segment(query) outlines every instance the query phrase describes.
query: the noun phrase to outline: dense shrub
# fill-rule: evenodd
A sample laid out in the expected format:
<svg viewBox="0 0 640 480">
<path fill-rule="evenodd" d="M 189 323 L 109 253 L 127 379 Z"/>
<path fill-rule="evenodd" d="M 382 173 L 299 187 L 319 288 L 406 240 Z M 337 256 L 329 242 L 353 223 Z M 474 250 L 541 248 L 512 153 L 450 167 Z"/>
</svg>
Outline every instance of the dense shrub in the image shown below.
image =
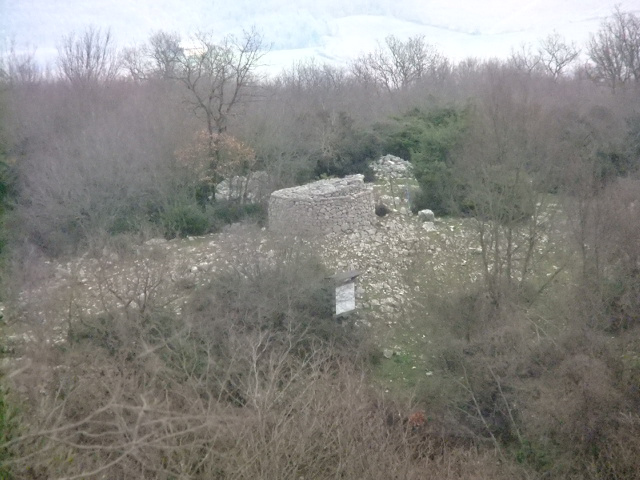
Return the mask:
<svg viewBox="0 0 640 480">
<path fill-rule="evenodd" d="M 524 171 L 520 170 L 515 171 L 505 167 L 487 167 L 477 174 L 473 186 L 465 192 L 464 201 L 461 205 L 462 213 L 469 214 L 483 221 L 494 221 L 503 226 L 514 226 L 522 224 L 534 214 L 538 198 L 531 179 Z"/>
<path fill-rule="evenodd" d="M 209 318 L 214 315 L 234 319 L 234 324 L 246 329 L 279 333 L 298 331 L 305 336 L 304 342 L 349 345 L 355 341 L 356 333 L 352 325 L 339 326 L 333 317 L 333 288 L 325 268 L 313 255 L 288 248 L 273 254 L 270 260 L 245 259 L 237 263 L 231 271 L 217 275 L 193 297 L 192 314 L 199 318 Z"/>
<path fill-rule="evenodd" d="M 465 194 L 466 190 L 465 186 L 455 175 L 450 166 L 442 162 L 436 161 L 419 169 L 421 173 L 416 173 L 421 188 L 417 191 L 412 200 L 412 211 L 415 213 L 423 209 L 431 209 L 437 216 L 450 215 L 456 213 L 468 213 L 471 209 Z"/>
<path fill-rule="evenodd" d="M 211 227 L 212 231 L 218 231 L 226 225 L 242 221 L 254 222 L 260 225 L 266 224 L 267 214 L 266 205 L 257 203 L 242 203 L 231 201 L 217 201 L 209 207 L 210 216 L 212 224 Z"/>
<path fill-rule="evenodd" d="M 223 227 L 237 222 L 246 221 L 262 224 L 266 223 L 266 206 L 258 203 L 242 203 L 235 201 L 222 201 L 206 202 L 203 206 L 196 200 L 183 199 L 176 205 L 161 208 L 150 216 L 154 222 L 162 227 L 166 238 L 170 238 L 203 235 L 207 233 L 219 232 Z"/>
<path fill-rule="evenodd" d="M 195 203 L 188 204 L 182 204 L 171 206 L 161 213 L 161 223 L 165 229 L 165 236 L 172 238 L 177 236 L 181 237 L 203 235 L 209 230 L 210 226 L 209 218 L 206 211 Z"/>
<path fill-rule="evenodd" d="M 422 190 L 413 201 L 413 209 L 417 211 L 426 208 L 433 210 L 438 215 L 446 215 L 465 209 L 464 184 L 457 178 L 453 169 L 453 157 L 462 140 L 465 129 L 465 111 L 453 108 L 443 108 L 425 112 L 419 109 L 413 109 L 403 116 L 395 118 L 393 123 L 386 125 L 378 125 L 378 129 L 386 131 L 383 147 L 385 151 L 411 161 L 416 178 Z"/>
<path fill-rule="evenodd" d="M 374 133 L 362 130 L 357 128 L 353 119 L 346 112 L 340 112 L 337 117 L 336 124 L 331 127 L 332 134 L 327 143 L 321 150 L 312 153 L 312 158 L 316 162 L 315 173 L 316 177 L 333 176 L 342 177 L 346 175 L 361 174 L 365 175 L 365 181 L 372 181 L 374 177 L 373 172 L 369 165 L 371 161 L 380 156 L 381 152 L 380 142 Z"/>
</svg>

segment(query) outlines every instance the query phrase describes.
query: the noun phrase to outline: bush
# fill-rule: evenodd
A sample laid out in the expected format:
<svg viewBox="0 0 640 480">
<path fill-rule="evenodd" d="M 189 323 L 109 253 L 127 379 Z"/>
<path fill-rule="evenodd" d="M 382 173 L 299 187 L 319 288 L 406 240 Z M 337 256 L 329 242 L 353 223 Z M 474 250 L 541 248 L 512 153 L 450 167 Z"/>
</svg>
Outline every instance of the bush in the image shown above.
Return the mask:
<svg viewBox="0 0 640 480">
<path fill-rule="evenodd" d="M 224 226 L 242 221 L 253 221 L 261 225 L 266 223 L 267 212 L 264 205 L 250 203 L 244 204 L 234 201 L 226 201 L 204 202 L 197 194 L 195 198 L 178 198 L 176 203 L 167 207 L 147 205 L 147 218 L 137 216 L 135 211 L 116 217 L 111 226 L 109 233 L 113 235 L 139 232 L 146 222 L 155 223 L 163 229 L 165 238 L 197 236 L 220 231 Z"/>
<path fill-rule="evenodd" d="M 192 204 L 181 204 L 170 207 L 161 213 L 161 222 L 165 229 L 165 235 L 167 238 L 193 236 L 202 235 L 208 232 L 210 225 L 209 218 L 205 210 L 194 203 Z"/>
<path fill-rule="evenodd" d="M 143 225 L 148 224 L 150 219 L 146 218 L 142 212 L 138 212 L 134 209 L 127 209 L 129 210 L 124 210 L 118 213 L 112 221 L 107 229 L 107 232 L 112 235 L 127 234 L 132 234 L 139 233 L 141 230 Z"/>
<path fill-rule="evenodd" d="M 251 203 L 243 204 L 232 201 L 217 201 L 209 207 L 210 216 L 212 224 L 212 231 L 218 231 L 226 225 L 242 221 L 253 221 L 261 225 L 265 225 L 267 218 L 267 210 L 265 205 L 256 203 Z"/>
<path fill-rule="evenodd" d="M 0 384 L 0 479 L 7 480 L 14 478 L 12 474 L 11 467 L 8 466 L 12 456 L 11 451 L 7 446 L 8 442 L 12 440 L 16 434 L 17 430 L 17 419 L 15 409 L 9 404 L 8 393 L 4 385 Z"/>
<path fill-rule="evenodd" d="M 375 214 L 380 217 L 383 217 L 390 213 L 391 211 L 387 206 L 381 203 L 377 203 L 375 207 Z"/>
<path fill-rule="evenodd" d="M 347 345 L 355 342 L 356 332 L 349 326 L 340 326 L 333 317 L 333 287 L 328 279 L 328 272 L 314 255 L 287 248 L 274 254 L 269 261 L 255 259 L 243 260 L 237 263 L 231 271 L 221 273 L 212 278 L 211 282 L 194 294 L 189 311 L 198 318 L 209 318 L 214 315 L 220 318 L 234 318 L 234 324 L 245 329 L 281 333 L 296 331 L 303 335 L 305 344 L 319 342 L 336 345 Z"/>
<path fill-rule="evenodd" d="M 412 203 L 412 211 L 416 213 L 421 210 L 426 209 L 430 209 L 438 216 L 442 216 L 449 215 L 455 212 L 461 212 L 466 213 L 468 209 L 467 205 L 463 202 L 464 194 L 464 185 L 457 181 L 450 167 L 442 162 L 434 162 L 420 167 L 419 179 L 420 189 L 414 196 Z"/>
<path fill-rule="evenodd" d="M 380 156 L 382 150 L 378 137 L 373 133 L 356 129 L 353 119 L 344 112 L 340 112 L 330 139 L 330 145 L 312 155 L 315 162 L 315 173 L 316 177 L 334 176 L 339 177 L 355 174 L 363 174 L 366 181 L 374 181 L 374 174 L 369 164 L 373 160 Z"/>
<path fill-rule="evenodd" d="M 501 166 L 494 166 L 487 169 L 478 175 L 472 188 L 468 188 L 463 204 L 466 208 L 466 212 L 483 221 L 495 221 L 502 225 L 511 227 L 522 224 L 534 215 L 538 198 L 531 179 L 526 173 L 520 170 L 514 170 Z"/>
<path fill-rule="evenodd" d="M 464 339 L 468 342 L 478 334 L 487 330 L 490 324 L 491 320 L 497 316 L 496 307 L 492 303 L 489 297 L 482 288 L 475 287 L 471 287 L 466 289 L 462 289 L 449 295 L 442 301 L 438 303 L 438 314 L 443 320 L 443 324 L 448 326 L 452 335 L 458 339 Z"/>
<path fill-rule="evenodd" d="M 453 155 L 460 144 L 466 127 L 466 115 L 464 111 L 451 108 L 440 108 L 429 112 L 413 109 L 403 116 L 394 119 L 394 123 L 384 127 L 388 132 L 383 145 L 385 151 L 392 154 L 409 160 L 413 165 L 414 174 L 422 191 L 414 199 L 412 209 L 416 211 L 428 208 L 440 216 L 463 210 L 465 187 L 456 176 L 452 166 Z"/>
<path fill-rule="evenodd" d="M 420 109 L 416 108 L 399 117 L 394 117 L 387 123 L 376 124 L 375 129 L 382 138 L 382 145 L 383 151 L 406 160 L 410 160 L 412 152 L 418 148 L 421 135 L 425 128 L 425 120 L 423 112 Z"/>
</svg>

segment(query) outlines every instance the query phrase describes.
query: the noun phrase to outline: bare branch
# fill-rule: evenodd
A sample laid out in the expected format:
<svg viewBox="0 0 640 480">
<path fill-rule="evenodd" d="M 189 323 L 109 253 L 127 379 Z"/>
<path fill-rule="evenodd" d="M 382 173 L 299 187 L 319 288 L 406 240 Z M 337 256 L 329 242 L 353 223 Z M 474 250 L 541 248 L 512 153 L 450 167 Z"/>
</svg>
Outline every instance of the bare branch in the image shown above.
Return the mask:
<svg viewBox="0 0 640 480">
<path fill-rule="evenodd" d="M 120 64 L 110 30 L 103 32 L 98 28 L 90 27 L 81 35 L 72 34 L 63 38 L 62 44 L 58 47 L 58 65 L 64 78 L 75 84 L 84 84 L 109 81 L 115 79 L 120 69 Z"/>
<path fill-rule="evenodd" d="M 603 22 L 599 31 L 590 38 L 587 49 L 591 61 L 590 76 L 596 81 L 602 81 L 608 84 L 614 92 L 617 87 L 633 82 L 637 84 L 640 80 L 640 18 L 633 14 L 622 12 L 618 6 L 611 17 Z"/>
<path fill-rule="evenodd" d="M 532 45 L 522 44 L 518 50 L 512 49 L 510 58 L 509 59 L 509 63 L 515 68 L 528 74 L 532 74 L 540 69 L 542 60 L 539 53 L 534 53 L 531 48 Z"/>
<path fill-rule="evenodd" d="M 380 47 L 374 52 L 360 57 L 353 62 L 351 69 L 354 76 L 364 83 L 372 82 L 381 86 L 389 91 L 407 88 L 428 75 L 439 72 L 443 64 L 447 64 L 446 60 L 430 45 L 425 42 L 424 36 L 415 36 L 403 41 L 391 34 L 385 40 L 385 47 Z"/>
<path fill-rule="evenodd" d="M 570 65 L 578 58 L 580 51 L 576 47 L 574 43 L 568 44 L 556 31 L 541 41 L 538 50 L 538 54 L 541 62 L 546 71 L 554 78 L 559 78 Z"/>
</svg>

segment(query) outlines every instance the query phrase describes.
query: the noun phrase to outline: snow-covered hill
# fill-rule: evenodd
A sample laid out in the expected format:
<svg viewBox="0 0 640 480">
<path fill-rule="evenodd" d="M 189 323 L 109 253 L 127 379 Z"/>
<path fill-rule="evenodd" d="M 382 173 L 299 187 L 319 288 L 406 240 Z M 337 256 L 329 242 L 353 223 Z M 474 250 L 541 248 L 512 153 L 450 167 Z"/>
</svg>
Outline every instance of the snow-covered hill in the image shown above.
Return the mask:
<svg viewBox="0 0 640 480">
<path fill-rule="evenodd" d="M 420 34 L 449 58 L 459 60 L 469 56 L 503 58 L 522 43 L 533 43 L 555 30 L 580 45 L 584 44 L 590 32 L 596 31 L 602 19 L 611 14 L 616 3 L 625 11 L 640 13 L 638 0 L 537 0 L 532 1 L 494 0 L 402 0 L 298 0 L 294 3 L 290 0 L 238 0 L 234 2 L 215 0 L 141 0 L 134 2 L 127 0 L 0 0 L 0 38 L 7 44 L 14 37 L 20 48 L 37 48 L 37 57 L 42 62 L 52 62 L 56 55 L 56 45 L 64 34 L 81 30 L 88 25 L 111 28 L 120 46 L 143 42 L 156 30 L 175 31 L 185 35 L 198 30 L 212 31 L 222 36 L 255 26 L 263 33 L 272 50 L 267 59 L 274 72 L 298 60 L 313 57 L 320 61 L 343 63 L 362 52 L 371 50 L 389 34 L 404 37 Z"/>
</svg>

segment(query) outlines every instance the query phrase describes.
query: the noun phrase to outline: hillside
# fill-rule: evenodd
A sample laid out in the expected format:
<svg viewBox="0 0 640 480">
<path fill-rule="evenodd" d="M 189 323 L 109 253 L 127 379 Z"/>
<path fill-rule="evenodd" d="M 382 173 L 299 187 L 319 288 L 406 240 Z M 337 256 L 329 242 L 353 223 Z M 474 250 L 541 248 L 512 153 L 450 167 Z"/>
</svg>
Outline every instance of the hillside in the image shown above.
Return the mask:
<svg viewBox="0 0 640 480">
<path fill-rule="evenodd" d="M 14 480 L 131 478 L 224 480 L 321 479 L 544 479 L 637 480 L 640 443 L 640 101 L 640 18 L 616 8 L 586 45 L 576 46 L 557 33 L 502 60 L 468 59 L 457 63 L 441 55 L 424 37 L 390 37 L 346 68 L 310 61 L 294 65 L 276 78 L 262 77 L 260 68 L 268 49 L 265 37 L 255 30 L 219 39 L 215 31 L 195 33 L 186 49 L 179 33 L 157 32 L 135 48 L 119 49 L 108 32 L 95 27 L 66 37 L 55 72 L 40 70 L 34 57 L 11 50 L 0 56 L 0 408 L 0 478 Z M 355 312 L 336 317 L 332 302 L 338 282 L 340 292 L 355 293 Z"/>
</svg>

